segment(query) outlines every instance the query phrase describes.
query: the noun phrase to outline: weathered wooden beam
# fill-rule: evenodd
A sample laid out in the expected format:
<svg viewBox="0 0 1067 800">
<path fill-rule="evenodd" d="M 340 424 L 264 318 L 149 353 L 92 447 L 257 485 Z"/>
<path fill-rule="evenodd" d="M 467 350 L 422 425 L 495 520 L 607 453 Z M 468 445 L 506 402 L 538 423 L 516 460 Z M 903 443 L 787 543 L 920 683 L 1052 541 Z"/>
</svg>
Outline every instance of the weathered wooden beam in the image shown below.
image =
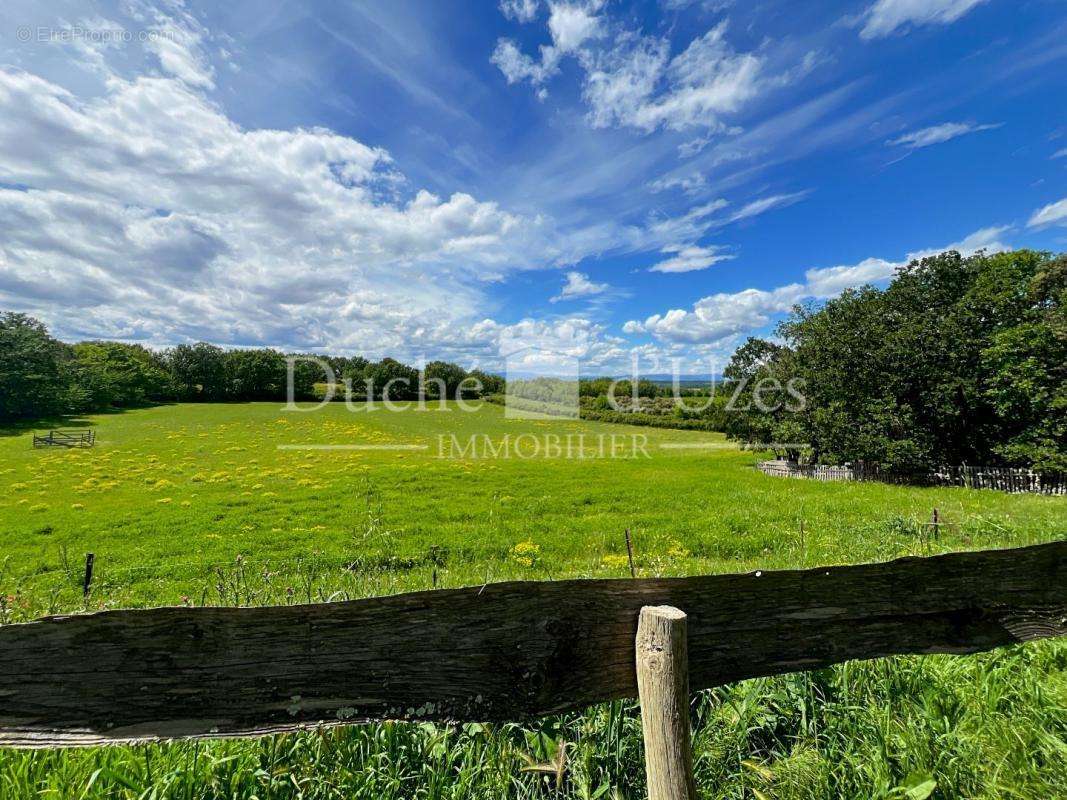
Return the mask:
<svg viewBox="0 0 1067 800">
<path fill-rule="evenodd" d="M 159 608 L 56 617 L 0 627 L 0 745 L 34 747 L 195 736 L 253 735 L 310 725 L 387 718 L 430 720 L 509 720 L 549 714 L 636 694 L 634 642 L 641 607 L 671 604 L 688 614 L 690 683 L 695 690 L 745 678 L 812 669 L 843 661 L 909 653 L 968 653 L 1024 641 L 1067 634 L 1067 541 L 1025 548 L 902 559 L 891 563 L 691 578 L 504 583 L 328 604 L 253 608 Z"/>
</svg>

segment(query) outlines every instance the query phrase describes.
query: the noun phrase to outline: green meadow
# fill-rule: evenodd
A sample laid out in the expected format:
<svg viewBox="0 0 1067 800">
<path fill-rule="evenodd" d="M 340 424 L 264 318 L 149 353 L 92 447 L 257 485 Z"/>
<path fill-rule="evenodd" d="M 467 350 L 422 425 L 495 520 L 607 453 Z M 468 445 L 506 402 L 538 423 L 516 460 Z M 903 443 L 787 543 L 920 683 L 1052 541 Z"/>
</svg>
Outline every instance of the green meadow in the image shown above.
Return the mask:
<svg viewBox="0 0 1067 800">
<path fill-rule="evenodd" d="M 1067 500 L 974 490 L 786 480 L 764 476 L 754 468 L 760 454 L 739 450 L 718 434 L 551 419 L 507 419 L 500 406 L 411 408 L 400 412 L 332 404 L 314 412 L 284 412 L 277 403 L 162 406 L 90 417 L 98 445 L 86 450 L 32 449 L 30 430 L 0 431 L 0 622 L 19 622 L 51 612 L 150 605 L 291 603 L 521 579 L 628 576 L 624 531 L 631 530 L 639 575 L 666 576 L 877 561 L 908 555 L 1027 544 L 1063 538 L 1067 525 Z M 721 687 L 693 699 L 698 781 L 707 797 L 1067 797 L 1067 645 L 1044 642 L 966 658 L 939 656 L 897 658 Z M 233 742 L 191 743 L 40 753 L 0 752 L 0 798 L 283 798 L 640 797 L 644 787 L 638 718 L 633 703 L 616 703 L 529 726 L 373 725 Z M 82 569 L 86 552 L 96 554 L 93 592 L 82 601 Z M 563 779 L 528 767 L 557 761 L 565 753 Z M 942 523 L 936 532 L 927 523 L 935 507 Z"/>
</svg>

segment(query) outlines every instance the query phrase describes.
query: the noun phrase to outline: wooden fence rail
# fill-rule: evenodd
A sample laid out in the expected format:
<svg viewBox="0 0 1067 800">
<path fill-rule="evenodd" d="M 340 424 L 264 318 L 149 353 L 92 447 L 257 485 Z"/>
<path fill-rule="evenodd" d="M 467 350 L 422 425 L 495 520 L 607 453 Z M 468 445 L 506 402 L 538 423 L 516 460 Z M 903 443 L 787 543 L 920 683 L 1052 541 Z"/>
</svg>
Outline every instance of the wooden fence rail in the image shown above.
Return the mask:
<svg viewBox="0 0 1067 800">
<path fill-rule="evenodd" d="M 1067 541 L 1010 550 L 971 552 L 866 565 L 688 578 L 505 583 L 327 604 L 252 608 L 169 608 L 111 611 L 0 626 L 0 746 L 39 747 L 167 738 L 257 735 L 315 724 L 383 719 L 501 721 L 551 714 L 636 694 L 635 637 L 641 607 L 671 604 L 687 613 L 690 683 L 694 690 L 740 679 L 817 668 L 843 661 L 910 653 L 969 653 L 1024 641 L 1067 634 Z"/>
<path fill-rule="evenodd" d="M 48 447 L 92 447 L 95 443 L 95 431 L 91 429 L 72 429 L 68 430 L 52 430 L 43 435 L 33 434 L 33 448 Z"/>
</svg>

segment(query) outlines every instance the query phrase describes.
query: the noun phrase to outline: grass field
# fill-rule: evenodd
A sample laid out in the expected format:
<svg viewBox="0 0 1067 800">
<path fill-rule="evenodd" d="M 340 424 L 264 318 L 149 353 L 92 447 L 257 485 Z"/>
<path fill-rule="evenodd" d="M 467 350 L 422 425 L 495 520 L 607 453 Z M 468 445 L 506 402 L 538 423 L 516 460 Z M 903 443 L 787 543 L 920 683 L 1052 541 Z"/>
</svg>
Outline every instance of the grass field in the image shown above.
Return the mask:
<svg viewBox="0 0 1067 800">
<path fill-rule="evenodd" d="M 82 607 L 80 578 L 85 552 L 97 554 L 92 608 L 186 603 L 255 604 L 350 597 L 515 578 L 603 577 L 629 575 L 623 530 L 632 530 L 640 575 L 676 575 L 882 560 L 897 556 L 1048 541 L 1067 533 L 1067 500 L 981 491 L 781 480 L 757 472 L 754 453 L 740 452 L 714 434 L 558 420 L 507 420 L 501 408 L 351 412 L 338 403 L 314 413 L 283 413 L 277 404 L 166 406 L 93 417 L 99 445 L 86 451 L 32 450 L 29 431 L 7 431 L 0 443 L 0 622 Z M 1067 645 L 1047 642 L 968 658 L 899 658 L 723 687 L 695 698 L 698 779 L 709 797 L 1067 797 Z M 40 753 L 0 753 L 0 797 L 369 798 L 450 797 L 639 797 L 642 790 L 639 728 L 632 703 L 617 703 L 529 727 L 376 725 L 252 741 Z M 531 455 L 533 436 L 564 441 L 585 434 L 583 457 L 442 458 L 438 436 L 526 439 L 523 455 Z M 648 456 L 601 458 L 598 436 L 638 435 Z M 566 740 L 570 761 L 563 786 L 521 766 L 552 758 Z M 944 523 L 937 538 L 924 524 L 936 506 Z M 312 445 L 407 449 L 283 449 Z"/>
</svg>

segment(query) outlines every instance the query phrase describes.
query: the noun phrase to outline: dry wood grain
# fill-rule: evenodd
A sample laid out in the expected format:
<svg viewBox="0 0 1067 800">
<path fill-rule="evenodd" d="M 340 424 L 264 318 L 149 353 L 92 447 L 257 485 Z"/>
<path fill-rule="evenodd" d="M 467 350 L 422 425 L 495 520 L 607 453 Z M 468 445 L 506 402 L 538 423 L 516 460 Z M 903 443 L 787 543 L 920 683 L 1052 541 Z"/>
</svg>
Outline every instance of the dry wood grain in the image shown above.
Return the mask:
<svg viewBox="0 0 1067 800">
<path fill-rule="evenodd" d="M 817 668 L 846 660 L 906 653 L 966 653 L 1067 633 L 1067 541 L 1012 550 L 972 552 L 867 565 L 673 579 L 517 582 L 318 605 L 250 608 L 161 608 L 54 617 L 0 628 L 0 745 L 34 747 L 192 736 L 251 735 L 309 725 L 385 718 L 494 721 L 545 715 L 636 694 L 634 644 L 639 610 L 646 605 L 672 605 L 688 614 L 690 682 L 694 690 L 744 678 Z"/>
<path fill-rule="evenodd" d="M 636 642 L 636 670 L 641 712 L 648 794 L 649 800 L 696 800 L 697 794 L 694 781 L 689 712 L 689 692 L 687 654 L 687 617 L 681 610 L 668 606 L 644 607 L 640 612 Z"/>
</svg>

